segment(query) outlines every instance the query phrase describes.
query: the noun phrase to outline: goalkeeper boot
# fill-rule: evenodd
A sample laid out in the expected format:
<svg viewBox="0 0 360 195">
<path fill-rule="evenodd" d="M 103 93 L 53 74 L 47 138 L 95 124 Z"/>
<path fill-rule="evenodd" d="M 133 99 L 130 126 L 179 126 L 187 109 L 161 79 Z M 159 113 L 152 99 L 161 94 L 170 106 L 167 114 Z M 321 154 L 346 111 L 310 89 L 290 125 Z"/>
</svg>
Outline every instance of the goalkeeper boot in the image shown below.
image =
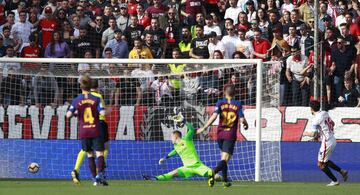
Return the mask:
<svg viewBox="0 0 360 195">
<path fill-rule="evenodd" d="M 74 184 L 80 184 L 79 173 L 75 170 L 74 169 L 71 173 L 72 180 Z"/>
<path fill-rule="evenodd" d="M 212 169 L 209 173 L 209 177 L 208 182 L 209 187 L 213 187 L 215 183 L 214 171 Z"/>
<path fill-rule="evenodd" d="M 224 182 L 223 185 L 224 188 L 232 187 L 230 186 L 232 185 L 231 182 Z"/>
<path fill-rule="evenodd" d="M 156 180 L 156 178 L 148 175 L 142 175 L 143 179 L 146 180 Z"/>
</svg>

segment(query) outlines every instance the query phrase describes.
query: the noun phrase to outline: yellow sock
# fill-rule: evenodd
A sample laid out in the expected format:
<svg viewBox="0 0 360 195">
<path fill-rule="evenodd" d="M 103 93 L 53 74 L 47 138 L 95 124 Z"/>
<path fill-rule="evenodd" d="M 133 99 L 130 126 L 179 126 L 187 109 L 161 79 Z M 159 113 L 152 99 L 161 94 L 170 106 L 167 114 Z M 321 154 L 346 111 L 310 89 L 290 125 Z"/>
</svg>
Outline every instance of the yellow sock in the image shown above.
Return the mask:
<svg viewBox="0 0 360 195">
<path fill-rule="evenodd" d="M 80 151 L 78 154 L 74 170 L 75 170 L 79 173 L 81 166 L 87 154 L 85 151 L 81 150 Z"/>
<path fill-rule="evenodd" d="M 106 163 L 106 162 L 108 154 L 108 149 L 106 147 L 104 151 L 104 155 L 105 165 Z"/>
</svg>

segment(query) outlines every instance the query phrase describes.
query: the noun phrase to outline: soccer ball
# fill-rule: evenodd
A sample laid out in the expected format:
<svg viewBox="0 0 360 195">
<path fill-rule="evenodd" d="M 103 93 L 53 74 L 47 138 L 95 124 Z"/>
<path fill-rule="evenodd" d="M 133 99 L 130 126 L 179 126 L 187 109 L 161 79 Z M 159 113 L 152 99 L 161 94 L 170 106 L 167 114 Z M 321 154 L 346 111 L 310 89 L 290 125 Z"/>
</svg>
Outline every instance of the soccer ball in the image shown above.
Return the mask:
<svg viewBox="0 0 360 195">
<path fill-rule="evenodd" d="M 38 172 L 40 167 L 39 166 L 37 163 L 33 162 L 32 163 L 28 165 L 28 171 L 31 173 L 37 173 Z"/>
</svg>

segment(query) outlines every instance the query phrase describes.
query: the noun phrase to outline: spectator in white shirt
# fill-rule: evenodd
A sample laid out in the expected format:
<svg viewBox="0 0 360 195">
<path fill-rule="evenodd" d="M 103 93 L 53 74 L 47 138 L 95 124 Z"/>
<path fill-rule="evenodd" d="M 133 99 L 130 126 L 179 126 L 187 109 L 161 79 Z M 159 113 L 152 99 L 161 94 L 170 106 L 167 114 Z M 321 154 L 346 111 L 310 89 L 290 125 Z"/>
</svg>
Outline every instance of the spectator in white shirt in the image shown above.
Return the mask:
<svg viewBox="0 0 360 195">
<path fill-rule="evenodd" d="M 0 70 L 1 68 L 4 72 L 5 73 L 9 70 L 13 70 L 17 71 L 21 69 L 21 64 L 16 62 L 3 62 L 5 63 L 0 63 Z M 15 53 L 15 51 L 13 46 L 9 45 L 8 47 L 7 45 L 6 51 L 6 55 L 2 58 L 16 58 Z"/>
<path fill-rule="evenodd" d="M 242 8 L 237 6 L 237 0 L 229 0 L 230 7 L 226 9 L 224 17 L 225 18 L 223 19 L 230 18 L 234 21 L 234 25 L 236 25 L 238 22 L 238 16 L 239 14 L 242 10 Z"/>
<path fill-rule="evenodd" d="M 213 54 L 215 50 L 219 50 L 222 54 L 224 56 L 226 52 L 225 49 L 225 48 L 222 42 L 217 39 L 217 34 L 215 32 L 211 32 L 208 36 L 209 40 L 208 48 L 210 59 L 214 59 Z"/>
<path fill-rule="evenodd" d="M 215 32 L 218 39 L 221 39 L 221 35 L 222 35 L 220 27 L 216 25 L 214 25 L 213 18 L 211 15 L 208 15 L 205 19 L 206 26 L 205 24 L 204 29 L 204 33 L 205 35 L 209 35 L 211 32 Z"/>
<path fill-rule="evenodd" d="M 225 52 L 224 58 L 226 59 L 230 59 L 232 58 L 232 54 L 236 51 L 236 44 L 239 40 L 240 39 L 236 36 L 234 26 L 228 26 L 227 29 L 228 35 L 224 36 L 221 41 L 223 44 L 225 48 L 226 54 Z"/>
<path fill-rule="evenodd" d="M 237 43 L 236 44 L 236 51 L 240 51 L 242 53 L 247 57 L 245 58 L 252 58 L 254 57 L 253 54 L 254 51 L 253 46 L 250 40 L 246 39 L 245 35 L 246 33 L 247 32 L 243 29 L 240 29 L 238 33 L 239 35 L 239 39 Z"/>
<path fill-rule="evenodd" d="M 289 1 L 291 0 L 284 0 L 284 2 L 282 6 L 281 7 L 280 11 L 282 14 L 283 15 L 286 11 L 290 12 L 294 9 L 294 5 Z"/>
<path fill-rule="evenodd" d="M 20 41 L 23 44 L 29 43 L 29 37 L 31 33 L 31 29 L 33 28 L 33 25 L 29 22 L 26 20 L 27 15 L 25 11 L 23 9 L 21 12 L 20 10 L 19 17 L 20 17 L 19 21 L 14 24 L 11 29 L 11 34 L 12 38 L 16 41 Z"/>
</svg>

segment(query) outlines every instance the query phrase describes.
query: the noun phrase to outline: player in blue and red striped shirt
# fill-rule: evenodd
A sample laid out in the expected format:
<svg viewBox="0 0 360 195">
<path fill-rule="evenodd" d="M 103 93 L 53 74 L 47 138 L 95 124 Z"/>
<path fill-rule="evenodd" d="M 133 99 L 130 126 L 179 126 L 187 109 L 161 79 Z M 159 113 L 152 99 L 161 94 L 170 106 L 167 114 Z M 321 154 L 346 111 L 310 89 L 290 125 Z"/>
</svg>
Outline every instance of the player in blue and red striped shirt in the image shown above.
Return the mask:
<svg viewBox="0 0 360 195">
<path fill-rule="evenodd" d="M 197 129 L 197 134 L 199 134 L 209 127 L 216 119 L 219 115 L 220 117 L 219 126 L 218 124 L 217 138 L 218 144 L 221 151 L 221 161 L 219 161 L 217 166 L 214 170 L 215 175 L 216 174 L 221 171 L 223 176 L 224 183 L 224 187 L 232 186 L 227 177 L 228 163 L 233 153 L 237 137 L 238 126 L 239 120 L 243 125 L 245 130 L 248 129 L 248 124 L 244 116 L 241 102 L 233 99 L 236 91 L 234 85 L 228 85 L 225 89 L 225 98 L 218 101 L 215 107 L 215 111 L 206 124 L 201 128 Z M 213 177 L 209 179 L 214 179 Z"/>
<path fill-rule="evenodd" d="M 67 118 L 72 117 L 77 110 L 79 134 L 81 140 L 82 150 L 86 151 L 88 157 L 89 163 L 89 167 L 93 177 L 94 185 L 98 185 L 100 183 L 107 185 L 107 183 L 104 177 L 105 162 L 104 161 L 104 141 L 100 134 L 100 121 L 99 119 L 100 115 L 105 115 L 105 111 L 100 98 L 92 95 L 90 91 L 91 87 L 91 78 L 88 76 L 82 76 L 80 83 L 80 87 L 83 93 L 74 99 L 67 113 Z M 96 150 L 96 155 L 98 159 L 97 168 L 96 165 L 93 151 Z"/>
</svg>

